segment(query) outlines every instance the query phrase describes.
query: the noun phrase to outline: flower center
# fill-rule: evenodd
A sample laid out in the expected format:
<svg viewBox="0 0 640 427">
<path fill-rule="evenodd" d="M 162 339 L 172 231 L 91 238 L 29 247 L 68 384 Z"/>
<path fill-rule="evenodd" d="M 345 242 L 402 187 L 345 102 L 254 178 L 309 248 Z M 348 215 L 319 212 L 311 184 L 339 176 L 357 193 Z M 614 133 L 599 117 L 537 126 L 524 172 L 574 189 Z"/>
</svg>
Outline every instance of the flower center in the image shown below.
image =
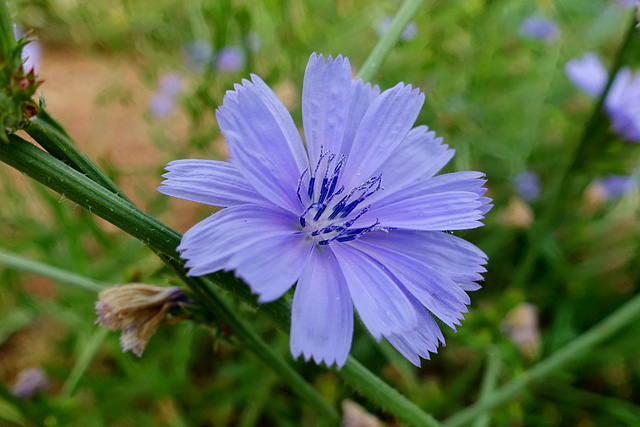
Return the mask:
<svg viewBox="0 0 640 427">
<path fill-rule="evenodd" d="M 378 226 L 379 222 L 376 218 L 375 223 L 364 226 L 355 224 L 371 207 L 362 202 L 382 188 L 382 175 L 373 177 L 353 188 L 347 193 L 344 186 L 338 186 L 342 170 L 346 161 L 346 156 L 342 156 L 336 160 L 336 154 L 321 151 L 321 155 L 313 172 L 306 168 L 299 179 L 297 194 L 300 201 L 307 206 L 299 217 L 301 227 L 309 233 L 309 238 L 314 238 L 319 245 L 327 245 L 334 241 L 341 242 L 351 241 L 360 237 L 369 231 L 380 230 L 389 231 Z M 306 187 L 306 194 L 301 193 Z"/>
</svg>

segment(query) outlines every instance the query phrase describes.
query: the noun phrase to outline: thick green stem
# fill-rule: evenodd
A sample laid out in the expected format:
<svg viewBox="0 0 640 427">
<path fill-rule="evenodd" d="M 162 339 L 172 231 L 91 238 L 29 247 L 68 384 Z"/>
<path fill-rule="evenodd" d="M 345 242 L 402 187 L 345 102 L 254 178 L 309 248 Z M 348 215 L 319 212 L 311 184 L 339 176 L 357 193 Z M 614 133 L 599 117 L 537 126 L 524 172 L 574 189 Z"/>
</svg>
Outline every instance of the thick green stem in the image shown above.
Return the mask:
<svg viewBox="0 0 640 427">
<path fill-rule="evenodd" d="M 403 31 L 407 25 L 415 16 L 424 2 L 424 0 L 405 0 L 393 19 L 388 29 L 382 36 L 363 65 L 357 77 L 365 81 L 370 81 L 380 67 L 385 58 L 387 57 L 400 38 Z"/>
<path fill-rule="evenodd" d="M 69 165 L 76 170 L 87 175 L 87 176 L 100 185 L 116 194 L 125 200 L 131 202 L 128 198 L 111 179 L 104 174 L 86 155 L 80 153 L 76 148 L 76 144 L 61 126 L 43 108 L 39 111 L 38 115 L 30 119 L 28 126 L 25 127 L 25 131 L 32 137 L 42 145 L 42 147 L 56 158 Z"/>
<path fill-rule="evenodd" d="M 547 375 L 573 359 L 586 353 L 640 317 L 640 294 L 636 296 L 613 313 L 561 349 L 519 376 L 479 401 L 479 402 L 455 414 L 443 423 L 446 427 L 456 427 L 465 425 L 490 410 L 512 398 L 531 383 Z"/>
<path fill-rule="evenodd" d="M 403 422 L 410 426 L 421 427 L 437 427 L 441 425 L 437 420 L 430 415 L 416 407 L 414 403 L 410 401 L 394 389 L 390 387 L 378 377 L 373 375 L 355 359 L 349 355 L 348 361 L 342 369 L 336 372 L 346 381 L 352 385 L 357 391 L 379 406 L 386 411 L 397 417 L 399 421 Z"/>
<path fill-rule="evenodd" d="M 13 25 L 7 5 L 4 1 L 0 1 L 0 65 L 6 65 L 5 62 L 8 59 L 15 48 L 16 42 L 13 32 Z"/>
</svg>

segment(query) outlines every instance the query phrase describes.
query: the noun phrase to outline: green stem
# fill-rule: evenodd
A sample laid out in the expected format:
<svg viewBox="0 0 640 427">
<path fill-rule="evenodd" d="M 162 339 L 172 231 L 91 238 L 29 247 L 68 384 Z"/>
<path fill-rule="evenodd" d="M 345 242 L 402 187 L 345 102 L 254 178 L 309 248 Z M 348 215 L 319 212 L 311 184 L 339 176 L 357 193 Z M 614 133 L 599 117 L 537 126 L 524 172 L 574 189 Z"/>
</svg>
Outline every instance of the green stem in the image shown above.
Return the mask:
<svg viewBox="0 0 640 427">
<path fill-rule="evenodd" d="M 407 25 L 415 16 L 424 2 L 424 0 L 405 0 L 393 19 L 387 31 L 383 34 L 363 65 L 357 77 L 366 82 L 371 80 L 382 64 L 383 60 L 387 57 L 400 38 L 403 31 Z"/>
<path fill-rule="evenodd" d="M 34 273 L 49 278 L 58 282 L 64 283 L 75 286 L 94 293 L 99 293 L 106 285 L 94 280 L 53 266 L 29 259 L 13 253 L 0 249 L 0 264 L 19 270 Z"/>
<path fill-rule="evenodd" d="M 493 392 L 496 387 L 500 369 L 500 353 L 498 349 L 495 345 L 491 345 L 487 350 L 487 363 L 483 380 L 480 392 L 479 401 L 486 399 Z M 490 425 L 490 417 L 489 410 L 476 419 L 472 427 L 485 427 Z"/>
<path fill-rule="evenodd" d="M 16 46 L 16 41 L 13 32 L 13 25 L 7 5 L 4 0 L 0 0 L 0 66 L 6 66 L 5 61 L 9 59 Z"/>
<path fill-rule="evenodd" d="M 56 121 L 42 108 L 36 116 L 29 120 L 29 124 L 25 127 L 25 131 L 32 137 L 39 142 L 42 147 L 56 158 L 66 163 L 76 170 L 87 175 L 90 178 L 97 183 L 113 192 L 125 200 L 131 202 L 130 200 L 111 179 L 104 174 L 86 155 L 79 153 L 75 143 L 60 124 Z"/>
<path fill-rule="evenodd" d="M 566 155 L 561 156 L 561 162 L 554 180 L 550 186 L 550 190 L 545 204 L 546 208 L 537 222 L 530 230 L 527 248 L 512 279 L 512 286 L 522 288 L 530 279 L 539 256 L 543 241 L 548 232 L 556 222 L 558 214 L 561 210 L 561 201 L 566 197 L 568 184 L 573 171 L 582 165 L 581 162 L 585 161 L 585 154 L 592 145 L 603 151 L 606 147 L 601 144 L 602 140 L 596 137 L 609 126 L 608 121 L 603 112 L 603 108 L 606 97 L 618 71 L 621 67 L 625 58 L 629 56 L 631 52 L 636 53 L 637 46 L 640 42 L 640 34 L 635 27 L 634 19 L 618 51 L 606 85 L 594 108 L 581 136 L 577 142 L 570 146 Z"/>
<path fill-rule="evenodd" d="M 80 346 L 80 352 L 76 360 L 76 362 L 69 376 L 63 386 L 61 396 L 66 399 L 70 398 L 76 390 L 83 376 L 89 367 L 104 340 L 109 332 L 109 329 L 103 328 L 96 328 L 92 335 Z"/>
<path fill-rule="evenodd" d="M 207 292 L 202 292 L 199 284 L 190 276 L 182 275 L 182 279 L 192 288 L 198 289 L 199 298 L 198 302 L 208 307 L 217 317 L 223 323 L 229 326 L 239 340 L 253 351 L 255 355 L 278 374 L 280 378 L 286 382 L 320 414 L 326 420 L 337 424 L 339 420 L 338 414 L 321 396 L 316 390 L 312 387 L 289 365 L 277 354 L 243 321 L 236 315 L 231 307 L 218 295 L 218 291 L 211 289 Z"/>
<path fill-rule="evenodd" d="M 456 427 L 465 425 L 490 410 L 507 401 L 524 389 L 531 383 L 547 375 L 577 357 L 589 351 L 640 317 L 640 294 L 635 297 L 597 324 L 561 349 L 519 376 L 475 404 L 453 415 L 442 424 L 447 427 Z"/>
<path fill-rule="evenodd" d="M 365 396 L 372 402 L 378 405 L 384 410 L 394 415 L 400 421 L 405 423 L 410 426 L 421 427 L 437 427 L 441 425 L 435 418 L 420 409 L 413 403 L 394 389 L 390 387 L 378 377 L 374 375 L 365 368 L 353 357 L 349 356 L 348 360 L 344 367 L 336 373 L 349 383 L 359 392 Z"/>
</svg>

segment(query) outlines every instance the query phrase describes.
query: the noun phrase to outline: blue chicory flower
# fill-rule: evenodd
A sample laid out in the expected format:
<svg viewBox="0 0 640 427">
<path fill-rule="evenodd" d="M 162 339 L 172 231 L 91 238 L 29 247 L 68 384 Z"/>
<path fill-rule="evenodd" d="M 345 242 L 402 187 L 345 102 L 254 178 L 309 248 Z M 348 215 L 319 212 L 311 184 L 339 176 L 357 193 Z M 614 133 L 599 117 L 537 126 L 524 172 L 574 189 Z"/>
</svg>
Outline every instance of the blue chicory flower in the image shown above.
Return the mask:
<svg viewBox="0 0 640 427">
<path fill-rule="evenodd" d="M 519 33 L 523 38 L 532 39 L 537 39 L 549 42 L 557 39 L 560 33 L 557 24 L 552 20 L 539 15 L 533 15 L 523 20 L 520 26 Z"/>
<path fill-rule="evenodd" d="M 341 367 L 345 362 L 351 346 L 355 308 L 370 333 L 378 340 L 384 337 L 415 366 L 445 341 L 435 317 L 455 330 L 471 302 L 466 292 L 479 289 L 487 257 L 479 248 L 445 231 L 477 228 L 490 208 L 482 172 L 459 172 L 434 176 L 455 154 L 425 126 L 412 128 L 425 98 L 418 90 L 402 83 L 385 91 L 353 78 L 348 58 L 312 55 L 306 68 L 302 94 L 302 112 L 306 147 L 288 111 L 270 88 L 256 74 L 227 93 L 216 117 L 233 159 L 228 162 L 190 159 L 169 162 L 160 193 L 223 208 L 186 232 L 178 248 L 191 275 L 203 275 L 220 270 L 233 270 L 258 294 L 260 302 L 270 302 L 282 296 L 297 282 L 293 298 L 290 347 L 293 356 Z"/>
<path fill-rule="evenodd" d="M 628 141 L 640 143 L 640 72 L 633 73 L 628 67 L 624 67 L 619 70 L 614 79 L 604 102 L 604 108 L 611 122 L 612 129 Z M 588 53 L 581 58 L 568 61 L 565 67 L 565 72 L 569 78 L 576 86 L 591 96 L 599 96 L 605 88 L 608 76 L 604 66 L 596 54 Z"/>
<path fill-rule="evenodd" d="M 219 72 L 225 72 L 229 73 L 236 72 L 241 70 L 245 63 L 245 53 L 242 49 L 238 47 L 231 46 L 221 49 L 218 53 L 216 59 L 216 67 Z"/>
<path fill-rule="evenodd" d="M 516 190 L 520 197 L 526 201 L 531 202 L 538 200 L 540 193 L 540 181 L 538 175 L 531 171 L 526 170 L 522 172 L 515 177 L 513 182 Z"/>
</svg>

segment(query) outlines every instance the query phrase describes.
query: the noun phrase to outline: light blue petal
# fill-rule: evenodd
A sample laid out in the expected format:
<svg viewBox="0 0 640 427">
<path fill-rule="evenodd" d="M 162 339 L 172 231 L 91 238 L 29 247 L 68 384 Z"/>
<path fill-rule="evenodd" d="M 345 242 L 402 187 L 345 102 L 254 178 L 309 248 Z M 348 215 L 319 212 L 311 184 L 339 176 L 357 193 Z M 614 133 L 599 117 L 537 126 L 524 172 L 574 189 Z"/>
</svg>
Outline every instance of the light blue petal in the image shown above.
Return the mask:
<svg viewBox="0 0 640 427">
<path fill-rule="evenodd" d="M 282 296 L 298 279 L 308 259 L 313 246 L 304 234 L 289 233 L 271 236 L 258 240 L 238 251 L 232 256 L 227 264 L 227 269 L 235 269 L 236 275 L 244 280 L 250 287 L 254 293 L 258 294 L 260 303 L 270 302 Z"/>
<path fill-rule="evenodd" d="M 359 219 L 359 224 L 369 224 L 378 222 L 381 227 L 389 227 L 407 230 L 438 231 L 462 230 L 476 228 L 484 225 L 479 221 L 484 218 L 482 212 L 483 203 L 474 192 L 451 191 L 442 193 L 430 194 L 402 200 L 393 203 L 380 206 L 376 204 Z"/>
<path fill-rule="evenodd" d="M 293 300 L 291 326 L 290 349 L 295 359 L 301 355 L 307 360 L 312 359 L 319 364 L 323 361 L 328 367 L 335 363 L 339 368 L 344 365 L 350 350 L 353 332 L 353 307 L 347 284 L 337 261 L 330 248 L 322 245 L 314 249 L 298 281 Z"/>
<path fill-rule="evenodd" d="M 436 353 L 439 345 L 445 343 L 444 337 L 438 325 L 430 314 L 423 308 L 418 307 L 417 310 L 419 317 L 418 324 L 419 326 L 409 331 L 405 331 L 402 333 L 385 336 L 389 343 L 393 346 L 405 357 L 416 366 L 420 368 L 420 357 L 429 360 L 429 352 Z"/>
<path fill-rule="evenodd" d="M 410 294 L 432 313 L 451 328 L 455 329 L 455 325 L 459 325 L 464 313 L 468 311 L 466 306 L 471 302 L 468 295 L 449 277 L 419 260 L 387 248 L 370 244 L 362 240 L 353 241 L 352 246 L 380 262 Z"/>
<path fill-rule="evenodd" d="M 425 195 L 454 191 L 472 192 L 481 197 L 487 190 L 483 186 L 486 182 L 483 178 L 484 174 L 480 172 L 467 171 L 463 172 L 457 172 L 440 175 L 430 178 L 421 180 L 403 188 L 393 191 L 381 191 L 376 193 L 371 199 L 375 199 L 375 207 L 379 207 L 385 204 L 392 204 L 401 201 Z M 386 185 L 383 176 L 383 185 L 386 189 Z"/>
<path fill-rule="evenodd" d="M 166 165 L 167 172 L 162 176 L 166 179 L 157 190 L 163 194 L 205 204 L 224 207 L 247 203 L 266 204 L 270 203 L 256 192 L 234 166 L 226 162 L 210 160 L 186 159 L 172 161 Z"/>
<path fill-rule="evenodd" d="M 373 175 L 382 175 L 382 182 L 386 193 L 391 193 L 398 189 L 404 188 L 418 181 L 433 177 L 438 172 L 450 161 L 454 154 L 454 150 L 449 149 L 448 145 L 442 143 L 442 138 L 435 138 L 435 132 L 429 131 L 427 126 L 420 126 L 411 130 L 388 159 Z"/>
<path fill-rule="evenodd" d="M 328 151 L 334 154 L 340 154 L 340 146 L 344 136 L 350 105 L 352 93 L 352 82 L 351 69 L 348 59 L 338 56 L 335 60 L 330 56 L 325 63 L 323 56 L 312 54 L 310 58 L 305 72 L 302 95 L 302 114 L 305 138 L 310 160 L 310 164 L 313 168 L 320 158 L 321 150 Z"/>
<path fill-rule="evenodd" d="M 375 171 L 383 164 L 400 144 L 413 125 L 424 101 L 424 94 L 420 93 L 418 89 L 412 90 L 411 86 L 406 86 L 401 83 L 385 91 L 372 102 L 361 120 L 348 156 L 344 174 L 345 178 L 343 182 L 346 188 L 351 188 L 362 183 L 370 178 Z"/>
<path fill-rule="evenodd" d="M 417 316 L 410 300 L 397 283 L 389 275 L 381 264 L 364 254 L 345 244 L 335 244 L 332 248 L 347 282 L 350 294 L 359 315 L 368 330 L 379 341 L 382 336 L 413 329 L 417 324 Z"/>
<path fill-rule="evenodd" d="M 348 155 L 351 150 L 358 128 L 362 119 L 372 103 L 380 94 L 380 90 L 378 86 L 373 86 L 369 83 L 364 84 L 362 80 L 352 81 L 351 87 L 352 93 L 347 122 L 344 137 L 342 141 L 340 152 L 335 154 Z"/>
<path fill-rule="evenodd" d="M 244 80 L 242 86 L 236 84 L 235 91 L 227 92 L 223 104 L 216 113 L 220 128 L 226 139 L 235 166 L 257 192 L 275 204 L 293 212 L 300 212 L 301 206 L 296 194 L 298 182 L 302 173 L 308 166 L 306 155 L 300 136 L 290 115 L 271 89 L 258 76 L 252 76 L 252 82 Z"/>
<path fill-rule="evenodd" d="M 187 260 L 186 266 L 189 270 L 189 275 L 198 276 L 214 272 L 221 269 L 231 269 L 230 259 L 236 253 L 244 250 L 248 247 L 263 239 L 289 235 L 294 233 L 298 218 L 290 213 L 275 207 L 271 208 L 255 205 L 240 205 L 227 208 L 210 216 L 197 224 L 185 233 L 180 244 L 177 249 L 181 253 L 181 257 Z"/>
<path fill-rule="evenodd" d="M 487 256 L 476 246 L 456 236 L 444 232 L 394 230 L 388 233 L 366 233 L 360 240 L 367 243 L 385 248 L 390 251 L 403 254 L 414 258 L 445 275 L 458 284 L 468 283 L 483 280 L 482 275 L 487 270 L 483 267 L 487 262 Z M 473 287 L 475 291 L 479 286 L 469 285 L 464 287 Z"/>
</svg>

